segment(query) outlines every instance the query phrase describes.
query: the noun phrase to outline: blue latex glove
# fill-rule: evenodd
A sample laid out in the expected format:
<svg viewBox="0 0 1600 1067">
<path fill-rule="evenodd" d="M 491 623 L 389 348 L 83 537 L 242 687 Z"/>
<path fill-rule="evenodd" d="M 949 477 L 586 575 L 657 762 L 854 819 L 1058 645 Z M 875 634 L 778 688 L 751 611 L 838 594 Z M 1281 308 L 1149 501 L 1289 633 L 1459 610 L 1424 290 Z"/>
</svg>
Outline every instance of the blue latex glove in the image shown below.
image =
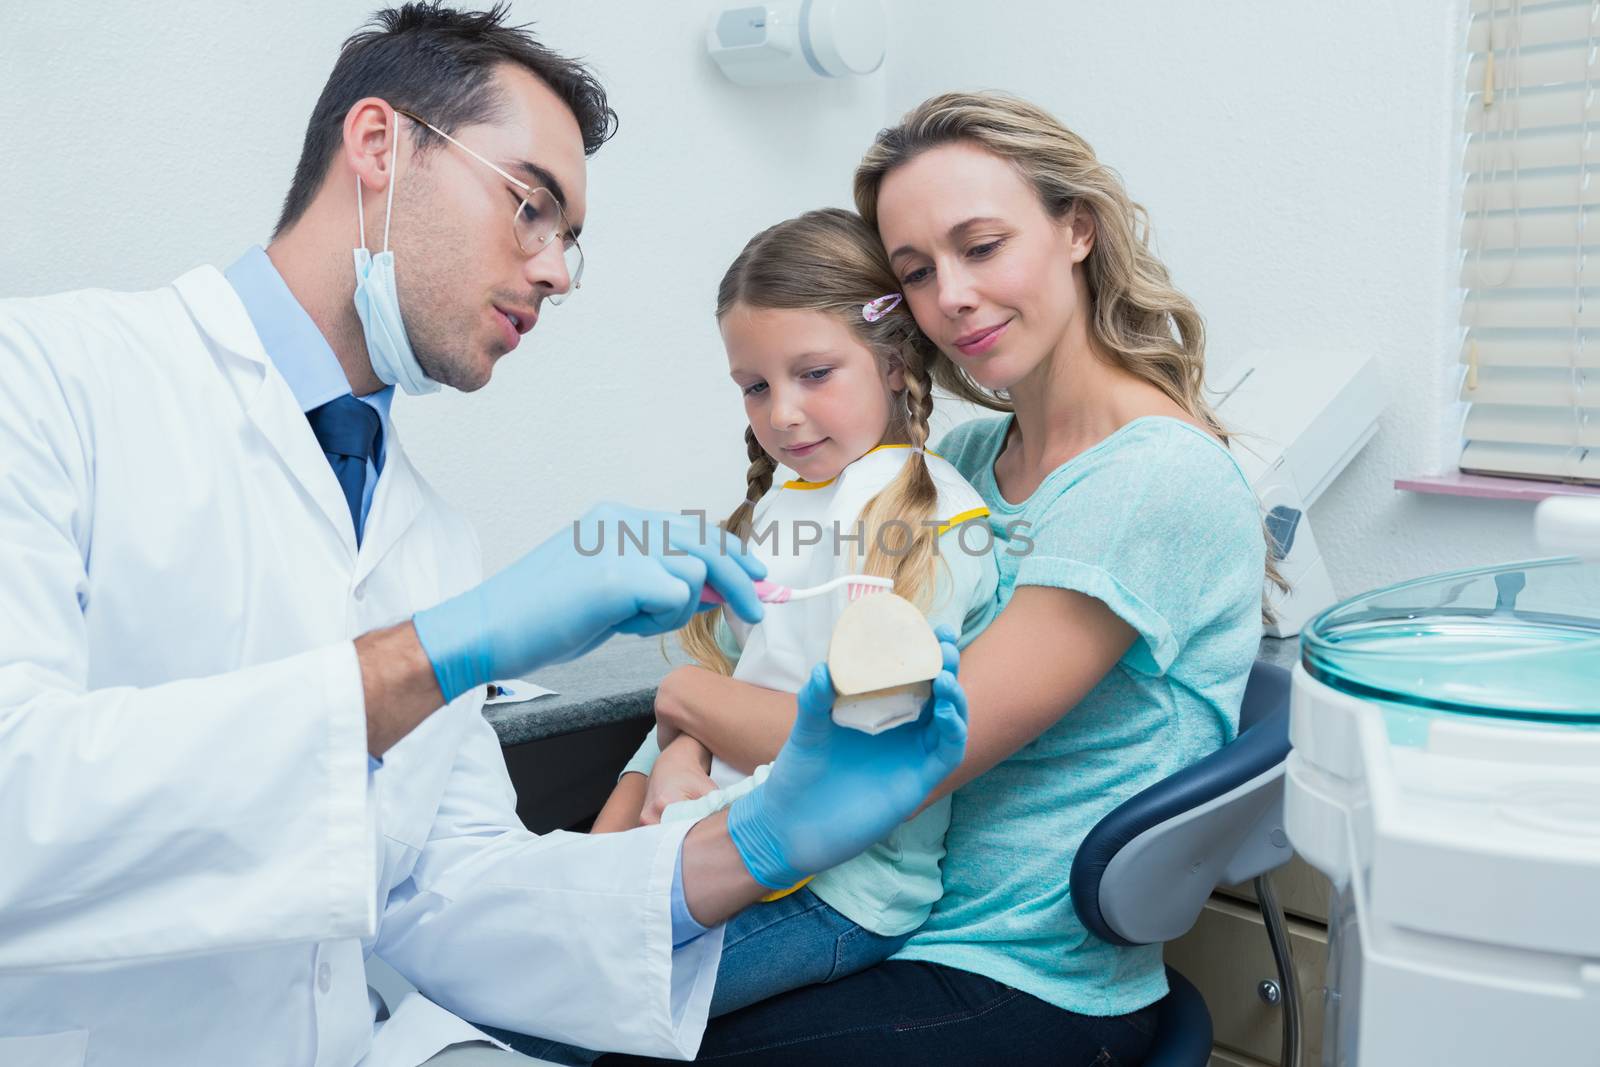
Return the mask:
<svg viewBox="0 0 1600 1067">
<path fill-rule="evenodd" d="M 773 889 L 784 889 L 859 854 L 912 816 L 933 789 L 962 762 L 967 737 L 967 700 L 957 681 L 958 655 L 953 632 L 942 626 L 938 630 L 945 668 L 933 683 L 933 693 L 917 720 L 874 736 L 832 723 L 834 690 L 826 664 L 818 664 L 798 696 L 798 717 L 764 784 L 729 805 L 728 830 L 735 846 L 755 880 Z"/>
<path fill-rule="evenodd" d="M 447 701 L 492 679 L 520 677 L 535 668 L 580 657 L 617 633 L 655 635 L 678 629 L 702 608 L 699 595 L 706 584 L 717 590 L 736 614 L 747 622 L 759 622 L 763 610 L 752 581 L 765 576 L 765 564 L 741 551 L 738 539 L 717 527 L 683 516 L 602 504 L 475 588 L 414 616 L 414 626 Z"/>
</svg>

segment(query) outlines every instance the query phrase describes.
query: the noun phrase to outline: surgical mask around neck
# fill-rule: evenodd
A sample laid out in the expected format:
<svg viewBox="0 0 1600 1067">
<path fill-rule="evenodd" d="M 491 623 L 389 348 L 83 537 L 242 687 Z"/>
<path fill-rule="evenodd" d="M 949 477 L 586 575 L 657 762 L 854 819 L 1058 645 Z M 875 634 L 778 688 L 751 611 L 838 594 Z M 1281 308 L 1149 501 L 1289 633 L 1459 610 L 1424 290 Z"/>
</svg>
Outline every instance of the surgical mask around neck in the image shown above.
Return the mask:
<svg viewBox="0 0 1600 1067">
<path fill-rule="evenodd" d="M 394 253 L 387 247 L 394 189 L 397 183 L 398 133 L 396 133 L 391 160 L 382 251 L 374 258 L 366 247 L 361 177 L 356 177 L 360 245 L 353 252 L 356 281 L 353 301 L 362 326 L 370 362 L 375 374 L 386 384 L 396 385 L 412 396 L 438 391 L 440 384 L 427 376 L 417 361 L 402 319 L 395 281 Z"/>
</svg>

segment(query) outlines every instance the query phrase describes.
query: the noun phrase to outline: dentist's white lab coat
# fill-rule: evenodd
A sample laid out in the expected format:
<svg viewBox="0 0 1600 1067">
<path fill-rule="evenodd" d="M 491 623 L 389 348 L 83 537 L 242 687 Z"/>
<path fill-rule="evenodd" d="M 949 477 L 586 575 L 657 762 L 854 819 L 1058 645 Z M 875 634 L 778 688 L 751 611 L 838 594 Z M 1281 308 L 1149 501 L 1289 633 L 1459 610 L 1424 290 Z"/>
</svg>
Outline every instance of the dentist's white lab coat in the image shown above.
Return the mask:
<svg viewBox="0 0 1600 1067">
<path fill-rule="evenodd" d="M 720 928 L 672 955 L 668 891 L 684 825 L 600 837 L 524 831 L 497 741 L 472 694 L 433 715 L 368 773 L 362 684 L 351 640 L 472 585 L 481 575 L 475 536 L 420 477 L 392 436 L 359 551 L 342 493 L 290 391 L 265 354 L 242 305 L 219 271 L 201 267 L 166 288 L 134 295 L 87 291 L 0 305 L 0 1064 L 412 1065 L 476 1033 L 461 1016 L 592 1047 L 689 1056 L 700 1041 L 721 943 Z M 420 988 L 387 1019 L 364 983 L 363 954 L 377 953 Z"/>
</svg>

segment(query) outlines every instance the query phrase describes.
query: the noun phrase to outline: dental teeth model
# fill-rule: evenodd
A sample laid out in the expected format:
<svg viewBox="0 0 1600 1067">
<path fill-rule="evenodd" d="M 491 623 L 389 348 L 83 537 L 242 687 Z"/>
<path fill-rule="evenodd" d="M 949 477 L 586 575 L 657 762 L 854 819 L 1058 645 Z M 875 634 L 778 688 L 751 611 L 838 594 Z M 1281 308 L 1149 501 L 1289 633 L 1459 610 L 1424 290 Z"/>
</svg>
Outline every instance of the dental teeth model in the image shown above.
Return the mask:
<svg viewBox="0 0 1600 1067">
<path fill-rule="evenodd" d="M 922 613 L 908 601 L 891 593 L 881 592 L 851 602 L 841 614 L 832 632 L 827 661 L 837 695 L 832 715 L 837 724 L 874 735 L 916 719 L 931 693 L 931 684 L 943 668 L 940 644 Z"/>
</svg>

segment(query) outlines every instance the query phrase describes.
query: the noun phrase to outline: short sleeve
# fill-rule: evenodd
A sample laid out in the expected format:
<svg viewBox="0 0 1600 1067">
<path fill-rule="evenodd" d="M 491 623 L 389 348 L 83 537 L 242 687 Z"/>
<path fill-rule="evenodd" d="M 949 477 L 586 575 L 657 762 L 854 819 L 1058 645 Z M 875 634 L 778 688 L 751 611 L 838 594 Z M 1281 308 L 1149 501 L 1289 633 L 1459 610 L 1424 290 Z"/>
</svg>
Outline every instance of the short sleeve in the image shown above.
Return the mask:
<svg viewBox="0 0 1600 1067">
<path fill-rule="evenodd" d="M 961 537 L 961 526 L 956 526 L 940 535 L 938 543 L 940 565 L 937 569 L 937 582 L 927 615 L 930 626 L 946 626 L 958 636 L 957 647 L 963 649 L 982 631 L 994 613 L 998 575 L 990 539 L 986 537 Z M 982 523 L 982 518 L 970 521 Z"/>
<path fill-rule="evenodd" d="M 728 621 L 727 611 L 718 611 L 714 637 L 717 647 L 728 659 L 731 664 L 736 664 L 742 653 L 741 643 L 733 628 Z"/>
<path fill-rule="evenodd" d="M 944 458 L 968 480 L 976 485 L 985 464 L 991 463 L 998 450 L 998 442 L 1003 439 L 1010 422 L 1009 416 L 976 418 L 957 425 L 944 435 L 932 450 Z"/>
<path fill-rule="evenodd" d="M 619 774 L 617 778 L 629 773 L 636 773 L 648 775 L 652 773 L 654 764 L 661 754 L 656 727 L 652 727 L 635 754 Z"/>
<path fill-rule="evenodd" d="M 1219 444 L 1183 423 L 1164 418 L 1133 426 L 1053 473 L 1041 487 L 1017 537 L 1003 550 L 1018 557 L 1015 584 L 1054 587 L 1077 591 L 1103 602 L 1139 635 L 1123 662 L 1130 668 L 1149 675 L 1163 675 L 1195 632 L 1210 625 L 1241 625 L 1247 612 L 1259 615 L 1264 578 L 1265 545 L 1257 501 L 1237 466 Z"/>
</svg>

